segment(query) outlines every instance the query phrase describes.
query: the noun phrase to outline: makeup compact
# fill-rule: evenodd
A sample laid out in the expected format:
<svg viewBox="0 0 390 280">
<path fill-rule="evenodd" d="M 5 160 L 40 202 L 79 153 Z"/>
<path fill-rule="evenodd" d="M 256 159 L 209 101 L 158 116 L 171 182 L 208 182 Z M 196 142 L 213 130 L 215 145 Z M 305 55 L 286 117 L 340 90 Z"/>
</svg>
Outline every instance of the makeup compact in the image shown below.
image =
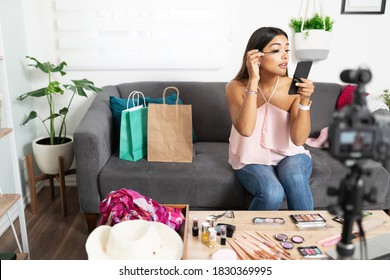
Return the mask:
<svg viewBox="0 0 390 280">
<path fill-rule="evenodd" d="M 288 250 L 293 248 L 294 246 L 294 244 L 292 243 L 300 244 L 304 242 L 304 238 L 300 236 L 296 235 L 293 236 L 289 239 L 293 242 L 288 241 L 288 237 L 286 234 L 282 233 L 279 233 L 275 235 L 275 239 L 282 242 L 280 244 L 283 248 Z"/>
<path fill-rule="evenodd" d="M 325 219 L 319 214 L 318 213 L 315 213 L 311 214 L 294 214 L 290 215 L 291 218 L 297 227 L 304 228 L 317 228 L 326 227 L 327 224 Z"/>
<path fill-rule="evenodd" d="M 302 256 L 311 256 L 322 255 L 322 253 L 320 249 L 316 246 L 307 246 L 305 247 L 298 247 L 298 250 Z"/>
<path fill-rule="evenodd" d="M 277 218 L 263 217 L 256 217 L 252 219 L 252 223 L 254 224 L 263 225 L 267 225 L 284 224 L 285 222 L 286 221 L 282 218 L 276 217 Z"/>
</svg>

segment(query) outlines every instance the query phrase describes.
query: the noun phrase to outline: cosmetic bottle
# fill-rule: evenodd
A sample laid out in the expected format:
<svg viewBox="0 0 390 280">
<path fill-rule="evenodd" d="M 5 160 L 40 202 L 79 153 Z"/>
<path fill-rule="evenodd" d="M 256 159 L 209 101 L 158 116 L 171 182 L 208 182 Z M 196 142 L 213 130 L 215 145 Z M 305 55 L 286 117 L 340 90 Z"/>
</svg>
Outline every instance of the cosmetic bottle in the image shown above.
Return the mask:
<svg viewBox="0 0 390 280">
<path fill-rule="evenodd" d="M 206 218 L 206 222 L 208 222 L 210 226 L 210 227 L 214 227 L 214 222 L 213 217 L 209 216 Z"/>
<path fill-rule="evenodd" d="M 199 234 L 198 219 L 199 218 L 193 218 L 192 234 L 195 237 L 197 237 Z"/>
<path fill-rule="evenodd" d="M 220 244 L 222 245 L 226 245 L 226 243 L 227 229 L 226 225 L 221 225 L 220 228 Z"/>
<path fill-rule="evenodd" d="M 210 227 L 209 230 L 209 240 L 208 247 L 210 247 L 211 248 L 216 247 L 217 243 L 217 233 L 215 228 Z"/>
<path fill-rule="evenodd" d="M 202 222 L 202 232 L 201 236 L 202 238 L 202 242 L 207 244 L 209 240 L 209 230 L 210 226 L 208 222 L 204 222 L 203 224 Z"/>
</svg>

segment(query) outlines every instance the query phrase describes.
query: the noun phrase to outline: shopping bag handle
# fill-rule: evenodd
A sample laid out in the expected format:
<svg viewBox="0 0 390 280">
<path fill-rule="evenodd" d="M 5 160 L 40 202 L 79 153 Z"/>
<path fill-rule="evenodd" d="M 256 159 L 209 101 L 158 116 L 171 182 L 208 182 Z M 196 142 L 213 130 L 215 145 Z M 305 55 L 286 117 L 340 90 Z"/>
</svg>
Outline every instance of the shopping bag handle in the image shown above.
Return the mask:
<svg viewBox="0 0 390 280">
<path fill-rule="evenodd" d="M 171 86 L 169 86 L 165 88 L 163 94 L 163 104 L 165 104 L 165 96 L 166 92 L 170 89 L 174 89 L 175 90 L 177 94 L 176 105 L 178 105 L 179 95 L 179 89 L 177 87 Z"/>
<path fill-rule="evenodd" d="M 129 103 L 130 99 L 132 99 L 133 107 L 135 107 L 134 99 L 136 95 L 137 97 L 137 106 L 139 106 L 139 95 L 142 95 L 144 102 L 144 107 L 146 107 L 146 102 L 145 97 L 143 93 L 139 91 L 132 91 L 129 95 L 127 101 L 127 109 L 129 109 Z"/>
</svg>

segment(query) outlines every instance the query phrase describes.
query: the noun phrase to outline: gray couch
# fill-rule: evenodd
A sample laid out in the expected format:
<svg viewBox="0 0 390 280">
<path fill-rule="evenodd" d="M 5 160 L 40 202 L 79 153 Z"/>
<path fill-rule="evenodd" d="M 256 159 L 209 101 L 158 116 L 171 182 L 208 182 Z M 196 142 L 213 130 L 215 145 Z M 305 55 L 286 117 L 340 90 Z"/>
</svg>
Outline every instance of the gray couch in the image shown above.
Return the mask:
<svg viewBox="0 0 390 280">
<path fill-rule="evenodd" d="M 228 140 L 231 127 L 231 123 L 225 98 L 225 83 L 221 82 L 135 82 L 104 87 L 104 92 L 96 96 L 74 134 L 77 178 L 81 211 L 86 214 L 89 231 L 96 226 L 100 203 L 111 191 L 123 188 L 133 189 L 161 203 L 174 204 L 189 204 L 191 209 L 247 209 L 252 197 L 240 186 L 228 162 Z M 161 97 L 164 88 L 173 85 L 180 89 L 180 97 L 184 104 L 192 104 L 193 125 L 198 141 L 194 145 L 193 163 L 165 163 L 149 162 L 144 159 L 134 162 L 120 160 L 118 156 L 118 147 L 113 136 L 113 120 L 109 100 L 110 96 L 126 98 L 131 91 L 138 90 L 153 98 Z M 311 179 L 311 186 L 316 209 L 325 209 L 338 198 L 327 196 L 327 190 L 329 186 L 339 187 L 340 181 L 349 171 L 344 165 L 330 156 L 325 150 L 306 147 L 311 151 L 313 162 L 313 173 Z M 317 136 L 320 130 L 330 124 L 335 107 L 336 101 L 342 89 L 341 85 L 333 83 L 315 83 L 315 92 L 312 97 L 313 103 L 311 112 L 312 120 L 312 136 Z M 389 172 L 377 162 L 368 162 L 372 168 L 372 176 L 366 179 L 366 187 L 377 187 L 377 202 L 373 203 L 364 202 L 364 209 L 390 209 Z M 281 209 L 286 209 L 285 201 Z"/>
</svg>

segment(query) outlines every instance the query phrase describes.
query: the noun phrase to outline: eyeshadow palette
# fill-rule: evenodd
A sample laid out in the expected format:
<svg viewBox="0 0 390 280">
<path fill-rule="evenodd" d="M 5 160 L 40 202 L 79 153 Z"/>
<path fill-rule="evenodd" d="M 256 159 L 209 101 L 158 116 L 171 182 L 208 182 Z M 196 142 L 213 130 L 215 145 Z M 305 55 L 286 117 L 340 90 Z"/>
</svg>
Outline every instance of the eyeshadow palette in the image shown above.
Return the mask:
<svg viewBox="0 0 390 280">
<path fill-rule="evenodd" d="M 311 256 L 322 255 L 322 253 L 320 249 L 316 246 L 308 246 L 306 247 L 298 247 L 298 250 L 302 256 Z"/>
<path fill-rule="evenodd" d="M 304 228 L 322 227 L 326 227 L 326 221 L 321 215 L 317 213 L 312 213 L 314 214 L 294 214 L 290 215 L 291 219 L 295 223 L 297 227 Z"/>
</svg>

